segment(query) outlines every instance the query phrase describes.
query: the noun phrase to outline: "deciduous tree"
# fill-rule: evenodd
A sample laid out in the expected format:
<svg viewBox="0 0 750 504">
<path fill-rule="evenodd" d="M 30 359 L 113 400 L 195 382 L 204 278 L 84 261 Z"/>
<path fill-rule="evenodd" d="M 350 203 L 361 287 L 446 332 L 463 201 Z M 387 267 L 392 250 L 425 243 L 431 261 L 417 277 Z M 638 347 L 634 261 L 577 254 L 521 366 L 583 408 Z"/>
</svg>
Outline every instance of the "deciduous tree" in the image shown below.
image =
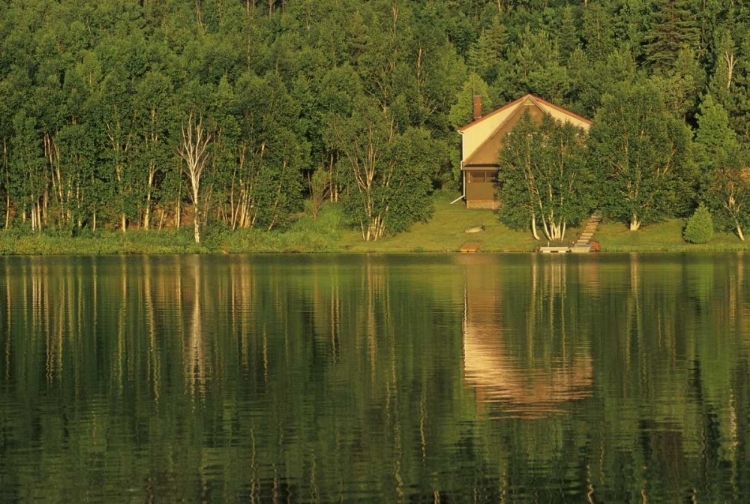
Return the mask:
<svg viewBox="0 0 750 504">
<path fill-rule="evenodd" d="M 642 82 L 630 88 L 624 88 L 604 97 L 602 105 L 594 119 L 594 123 L 589 133 L 589 146 L 592 162 L 596 163 L 601 184 L 600 200 L 605 214 L 628 223 L 631 231 L 638 230 L 641 226 L 677 215 L 687 210 L 692 195 L 691 184 L 695 176 L 691 155 L 691 135 L 685 124 L 670 114 L 657 90 L 649 82 Z"/>
<path fill-rule="evenodd" d="M 427 130 L 409 129 L 401 135 L 396 129 L 394 118 L 388 110 L 382 110 L 374 101 L 365 99 L 358 103 L 350 117 L 334 117 L 327 141 L 343 154 L 340 162 L 344 165 L 341 172 L 344 188 L 343 200 L 353 221 L 358 226 L 365 241 L 375 241 L 387 234 L 405 230 L 414 222 L 424 219 L 430 214 L 431 206 L 427 197 L 431 189 L 429 172 L 434 150 Z"/>
<path fill-rule="evenodd" d="M 178 153 L 185 163 L 185 171 L 190 183 L 194 217 L 194 239 L 196 243 L 200 243 L 201 237 L 200 182 L 208 160 L 208 147 L 211 141 L 211 134 L 204 129 L 202 117 L 195 118 L 191 111 L 186 123 L 183 123 L 181 141 L 178 149 Z"/>
<path fill-rule="evenodd" d="M 576 224 L 591 210 L 592 176 L 585 157 L 585 132 L 569 124 L 560 124 L 546 114 L 540 124 L 534 124 L 526 113 L 506 138 L 499 156 L 500 169 L 498 178 L 500 183 L 499 198 L 501 202 L 500 218 L 512 227 L 525 228 L 530 222 L 533 236 L 538 240 L 537 226 L 541 226 L 546 239 L 555 241 L 564 240 L 567 224 Z"/>
</svg>

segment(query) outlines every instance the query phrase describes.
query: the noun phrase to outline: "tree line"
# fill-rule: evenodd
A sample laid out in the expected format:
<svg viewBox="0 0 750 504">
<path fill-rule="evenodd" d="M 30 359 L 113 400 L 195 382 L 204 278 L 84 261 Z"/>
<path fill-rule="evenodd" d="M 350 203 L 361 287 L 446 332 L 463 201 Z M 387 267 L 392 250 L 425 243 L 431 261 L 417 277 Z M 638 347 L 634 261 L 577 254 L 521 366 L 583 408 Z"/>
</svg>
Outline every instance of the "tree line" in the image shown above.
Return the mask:
<svg viewBox="0 0 750 504">
<path fill-rule="evenodd" d="M 4 229 L 73 232 L 102 229 L 161 229 L 192 224 L 198 242 L 202 223 L 236 229 L 282 229 L 305 211 L 315 216 L 324 200 L 338 201 L 365 240 L 375 240 L 430 217 L 432 190 L 459 186 L 459 139 L 455 129 L 471 120 L 471 96 L 480 94 L 488 106 L 499 106 L 529 92 L 594 120 L 589 137 L 569 144 L 586 144 L 586 157 L 569 189 L 597 197 L 588 203 L 637 229 L 640 225 L 687 213 L 703 200 L 721 225 L 741 234 L 748 221 L 748 180 L 744 159 L 750 136 L 750 6 L 716 0 L 628 0 L 571 2 L 559 0 L 374 0 L 366 3 L 354 0 L 101 0 L 3 0 L 0 12 L 0 201 Z M 500 215 L 511 224 L 538 226 L 554 236 L 589 208 L 561 209 L 537 202 L 532 216 Z M 567 185 L 548 169 L 547 190 Z"/>
</svg>

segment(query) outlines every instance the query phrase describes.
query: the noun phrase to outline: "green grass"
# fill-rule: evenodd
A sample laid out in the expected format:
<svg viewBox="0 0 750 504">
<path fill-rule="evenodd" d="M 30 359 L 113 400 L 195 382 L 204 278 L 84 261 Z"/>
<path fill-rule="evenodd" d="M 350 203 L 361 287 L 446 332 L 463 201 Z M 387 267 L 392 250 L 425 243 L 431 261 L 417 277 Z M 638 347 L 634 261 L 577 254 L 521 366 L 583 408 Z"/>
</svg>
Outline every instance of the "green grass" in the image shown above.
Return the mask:
<svg viewBox="0 0 750 504">
<path fill-rule="evenodd" d="M 728 232 L 715 232 L 712 239 L 708 243 L 702 244 L 694 244 L 688 243 L 681 237 L 685 224 L 685 219 L 671 219 L 664 222 L 645 226 L 634 232 L 629 230 L 625 224 L 614 222 L 602 222 L 593 238 L 600 243 L 602 252 L 648 252 L 652 251 L 683 252 L 699 251 L 703 252 L 714 251 L 737 251 L 750 250 L 750 243 L 740 241 L 736 235 Z"/>
<path fill-rule="evenodd" d="M 372 242 L 363 241 L 360 232 L 347 227 L 343 207 L 335 204 L 326 204 L 315 221 L 308 211 L 285 231 L 243 230 L 232 231 L 220 225 L 209 226 L 203 231 L 203 244 L 197 245 L 193 242 L 192 228 L 160 231 L 130 230 L 126 233 L 111 231 L 84 232 L 75 238 L 58 232 L 35 234 L 14 230 L 0 232 L 0 255 L 127 254 L 242 253 L 432 253 L 456 252 L 465 242 L 482 242 L 480 253 L 505 252 L 531 252 L 548 242 L 533 240 L 529 231 L 513 231 L 499 222 L 495 213 L 489 210 L 466 209 L 462 202 L 451 203 L 458 195 L 452 192 L 441 192 L 434 197 L 434 214 L 428 223 L 416 223 L 409 231 Z M 750 250 L 750 243 L 742 242 L 732 233 L 717 232 L 709 243 L 699 245 L 686 243 L 681 236 L 685 223 L 683 219 L 674 219 L 645 227 L 633 233 L 622 223 L 603 221 L 594 237 L 600 244 L 602 252 L 649 252 L 653 251 L 684 252 L 731 251 Z M 579 229 L 569 228 L 566 233 L 566 244 L 572 243 L 579 234 Z M 486 230 L 476 234 L 466 234 L 464 229 L 483 224 Z"/>
<path fill-rule="evenodd" d="M 511 251 L 515 252 L 532 251 L 537 245 L 529 233 L 510 230 L 498 221 L 495 213 L 489 210 L 466 209 L 462 202 L 450 203 L 457 196 L 452 193 L 439 193 L 434 200 L 435 212 L 428 223 L 416 223 L 408 232 L 389 237 L 385 237 L 375 242 L 363 242 L 360 232 L 348 230 L 343 232 L 339 244 L 342 249 L 353 252 L 369 252 L 384 253 L 407 252 L 423 253 L 436 252 L 457 252 L 463 244 L 469 242 L 482 242 L 481 251 L 488 252 Z M 485 231 L 475 234 L 468 234 L 464 232 L 466 228 L 480 225 L 485 223 Z"/>
</svg>

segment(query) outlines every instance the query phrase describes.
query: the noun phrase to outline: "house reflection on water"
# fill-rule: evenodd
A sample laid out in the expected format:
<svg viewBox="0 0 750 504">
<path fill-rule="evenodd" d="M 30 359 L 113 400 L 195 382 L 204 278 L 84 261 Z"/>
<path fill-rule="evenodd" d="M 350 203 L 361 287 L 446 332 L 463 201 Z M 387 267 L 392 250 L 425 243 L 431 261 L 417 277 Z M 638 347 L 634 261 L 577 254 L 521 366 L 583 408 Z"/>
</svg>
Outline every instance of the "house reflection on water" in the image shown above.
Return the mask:
<svg viewBox="0 0 750 504">
<path fill-rule="evenodd" d="M 591 397 L 593 388 L 592 358 L 586 331 L 575 312 L 575 301 L 568 299 L 568 275 L 576 275 L 575 285 L 596 285 L 597 264 L 591 263 L 572 268 L 560 259 L 534 256 L 516 267 L 500 266 L 497 257 L 478 255 L 457 260 L 465 261 L 465 280 L 463 333 L 464 381 L 476 390 L 477 406 L 481 412 L 490 416 L 528 418 L 542 418 L 565 412 L 570 402 Z"/>
</svg>

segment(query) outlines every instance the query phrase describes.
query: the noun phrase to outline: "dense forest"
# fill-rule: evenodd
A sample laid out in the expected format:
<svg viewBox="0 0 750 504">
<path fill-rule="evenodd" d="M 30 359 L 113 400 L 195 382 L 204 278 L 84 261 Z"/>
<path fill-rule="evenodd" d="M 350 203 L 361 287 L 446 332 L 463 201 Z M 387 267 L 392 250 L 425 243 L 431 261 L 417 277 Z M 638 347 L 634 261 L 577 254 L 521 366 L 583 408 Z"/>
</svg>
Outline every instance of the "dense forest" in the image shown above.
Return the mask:
<svg viewBox="0 0 750 504">
<path fill-rule="evenodd" d="M 750 221 L 750 178 L 745 170 L 750 131 L 750 5 L 726 0 L 371 0 L 2 0 L 0 11 L 0 213 L 5 230 L 73 233 L 101 229 L 160 229 L 191 225 L 199 242 L 201 224 L 237 229 L 281 230 L 305 211 L 316 215 L 325 201 L 338 201 L 367 241 L 405 230 L 416 221 L 430 219 L 430 194 L 439 187 L 460 190 L 458 127 L 472 120 L 472 95 L 481 95 L 488 110 L 530 92 L 595 121 L 583 141 L 575 132 L 556 131 L 554 125 L 526 125 L 540 131 L 526 147 L 532 163 L 513 172 L 513 159 L 500 160 L 508 165 L 500 217 L 511 225 L 530 227 L 527 212 L 535 219 L 554 215 L 552 229 L 574 222 L 593 207 L 637 230 L 640 225 L 689 214 L 702 202 L 711 210 L 715 224 L 739 234 Z M 548 197 L 529 202 L 530 180 L 543 180 Z M 521 134 L 515 153 L 522 156 Z"/>
</svg>

